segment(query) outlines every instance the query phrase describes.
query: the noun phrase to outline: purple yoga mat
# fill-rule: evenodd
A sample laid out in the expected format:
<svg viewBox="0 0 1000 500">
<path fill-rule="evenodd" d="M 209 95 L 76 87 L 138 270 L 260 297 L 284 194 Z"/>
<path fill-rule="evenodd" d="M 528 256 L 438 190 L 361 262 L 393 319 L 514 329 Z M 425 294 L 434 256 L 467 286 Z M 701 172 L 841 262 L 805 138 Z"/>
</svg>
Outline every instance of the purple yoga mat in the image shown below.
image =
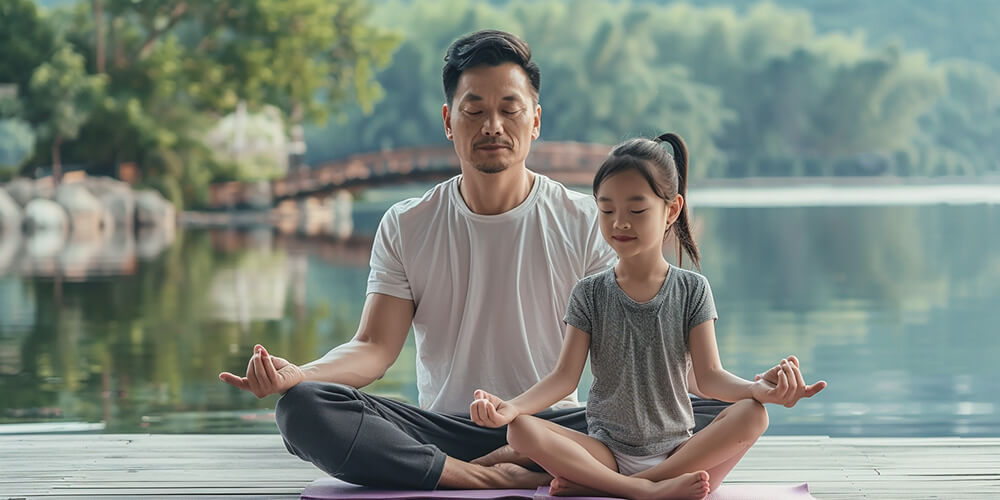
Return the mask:
<svg viewBox="0 0 1000 500">
<path fill-rule="evenodd" d="M 301 494 L 301 498 L 315 500 L 412 500 L 439 499 L 462 500 L 496 500 L 500 499 L 537 500 L 612 500 L 614 497 L 553 497 L 548 495 L 548 487 L 542 487 L 535 490 L 526 489 L 486 490 L 441 490 L 429 491 L 407 490 L 384 490 L 368 488 L 350 484 L 333 478 L 322 478 L 310 483 Z M 815 500 L 809 492 L 807 484 L 803 483 L 798 485 L 723 485 L 709 496 L 707 500 Z"/>
</svg>

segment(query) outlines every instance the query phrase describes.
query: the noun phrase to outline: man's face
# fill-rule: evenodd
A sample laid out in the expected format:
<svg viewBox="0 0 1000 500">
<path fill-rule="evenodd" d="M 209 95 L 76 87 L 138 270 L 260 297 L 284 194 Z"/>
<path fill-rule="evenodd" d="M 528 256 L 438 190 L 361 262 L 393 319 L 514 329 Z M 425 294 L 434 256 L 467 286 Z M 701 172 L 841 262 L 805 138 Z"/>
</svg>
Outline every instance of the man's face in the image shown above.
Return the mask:
<svg viewBox="0 0 1000 500">
<path fill-rule="evenodd" d="M 505 63 L 498 66 L 478 66 L 465 70 L 459 78 L 451 108 L 447 103 L 442 107 L 446 136 L 455 143 L 455 149 L 464 168 L 470 166 L 484 173 L 499 173 L 512 166 L 523 165 L 530 148 L 530 142 L 539 136 L 541 108 L 536 103 L 528 76 L 518 64 Z"/>
</svg>

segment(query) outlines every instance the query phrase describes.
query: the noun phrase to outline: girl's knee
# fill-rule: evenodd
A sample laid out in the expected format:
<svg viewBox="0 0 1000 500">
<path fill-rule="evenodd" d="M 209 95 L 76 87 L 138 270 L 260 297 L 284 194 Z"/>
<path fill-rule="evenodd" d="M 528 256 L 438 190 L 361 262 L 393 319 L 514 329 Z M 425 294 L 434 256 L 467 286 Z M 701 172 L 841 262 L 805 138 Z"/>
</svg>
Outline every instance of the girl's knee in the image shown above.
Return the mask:
<svg viewBox="0 0 1000 500">
<path fill-rule="evenodd" d="M 757 401 L 752 399 L 745 399 L 733 404 L 734 410 L 739 413 L 739 420 L 743 421 L 748 429 L 753 429 L 757 431 L 758 436 L 766 431 L 769 425 L 769 417 L 766 409 L 764 405 Z"/>
<path fill-rule="evenodd" d="M 522 415 L 517 417 L 508 424 L 507 429 L 507 440 L 509 445 L 516 451 L 523 454 L 529 450 L 537 441 L 537 436 L 538 422 L 535 422 L 536 418 L 529 415 Z"/>
</svg>

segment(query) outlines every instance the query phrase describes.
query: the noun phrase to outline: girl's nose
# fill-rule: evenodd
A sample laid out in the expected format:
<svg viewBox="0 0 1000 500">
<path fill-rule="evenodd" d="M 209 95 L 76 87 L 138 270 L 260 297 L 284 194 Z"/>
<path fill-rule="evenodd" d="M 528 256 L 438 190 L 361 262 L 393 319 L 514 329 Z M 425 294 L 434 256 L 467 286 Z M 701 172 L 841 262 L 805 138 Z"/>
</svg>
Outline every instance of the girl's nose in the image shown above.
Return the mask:
<svg viewBox="0 0 1000 500">
<path fill-rule="evenodd" d="M 629 229 L 631 226 L 629 222 L 625 221 L 616 221 L 615 226 L 621 229 Z"/>
</svg>

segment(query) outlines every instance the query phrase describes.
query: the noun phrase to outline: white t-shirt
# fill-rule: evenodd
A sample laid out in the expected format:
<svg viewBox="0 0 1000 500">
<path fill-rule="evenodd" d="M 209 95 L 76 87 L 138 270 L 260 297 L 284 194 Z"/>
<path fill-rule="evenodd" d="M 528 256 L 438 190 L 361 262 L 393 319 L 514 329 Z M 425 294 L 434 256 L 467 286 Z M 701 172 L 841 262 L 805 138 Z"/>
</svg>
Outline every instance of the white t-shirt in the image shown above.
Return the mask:
<svg viewBox="0 0 1000 500">
<path fill-rule="evenodd" d="M 596 220 L 597 208 L 591 196 L 573 191 L 538 173 L 530 193 L 523 203 L 502 215 L 481 215 L 471 212 L 458 192 L 459 175 L 432 188 L 424 196 L 395 203 L 382 218 L 373 246 L 367 292 L 384 294 L 414 301 L 416 307 L 413 322 L 417 354 L 416 367 L 420 407 L 443 413 L 467 413 L 474 391 L 481 388 L 505 399 L 516 397 L 552 371 L 557 363 L 565 330 L 562 321 L 572 289 L 579 279 L 612 266 L 616 256 L 601 236 Z M 575 391 L 555 406 L 579 405 Z"/>
</svg>

